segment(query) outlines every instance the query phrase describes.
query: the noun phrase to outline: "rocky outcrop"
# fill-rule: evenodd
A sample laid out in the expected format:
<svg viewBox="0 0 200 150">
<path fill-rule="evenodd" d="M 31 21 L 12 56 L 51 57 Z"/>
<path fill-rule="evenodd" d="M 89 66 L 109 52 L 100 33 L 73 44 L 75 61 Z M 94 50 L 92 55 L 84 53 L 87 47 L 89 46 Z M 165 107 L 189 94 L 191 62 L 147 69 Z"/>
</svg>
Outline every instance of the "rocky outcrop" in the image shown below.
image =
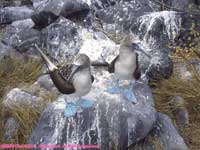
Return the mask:
<svg viewBox="0 0 200 150">
<path fill-rule="evenodd" d="M 13 25 L 7 27 L 6 32 L 3 37 L 2 40 L 3 43 L 7 45 L 12 47 L 12 48 L 17 50 L 21 52 L 25 52 L 31 49 L 32 45 L 35 44 L 41 45 L 42 41 L 42 39 L 41 32 L 37 30 L 31 28 L 32 24 L 32 22 L 28 22 L 31 20 L 25 20 L 23 23 L 23 25 L 19 25 L 23 22 L 19 23 L 13 23 Z"/>
<path fill-rule="evenodd" d="M 26 107 L 27 106 L 38 107 L 42 99 L 39 97 L 34 96 L 20 89 L 16 88 L 14 89 L 13 89 L 8 93 L 3 101 L 3 105 L 6 107 L 11 109 L 17 107 L 22 106 Z"/>
<path fill-rule="evenodd" d="M 110 95 L 104 91 L 107 86 L 108 88 L 110 77 L 105 75 L 104 79 L 97 81 L 94 85 L 94 92 L 93 90 L 85 97 L 89 97 L 95 101 L 95 106 L 87 109 L 81 109 L 72 117 L 68 118 L 64 117 L 63 113 L 66 105 L 65 102 L 66 101 L 74 100 L 68 97 L 60 96 L 53 104 L 49 105 L 43 113 L 37 125 L 30 138 L 29 143 L 32 144 L 58 144 L 62 145 L 67 144 L 71 144 L 100 145 L 102 149 L 107 150 L 115 147 L 119 149 L 125 149 L 129 144 L 134 143 L 144 138 L 149 132 L 152 128 L 155 122 L 156 118 L 153 99 L 151 91 L 149 87 L 143 83 L 136 83 L 133 88 L 138 100 L 137 104 L 132 104 L 124 99 L 120 96 L 116 96 Z M 145 106 L 145 110 L 143 109 Z"/>
<path fill-rule="evenodd" d="M 5 131 L 4 135 L 5 139 L 9 140 L 10 139 L 11 139 L 16 135 L 17 131 L 20 126 L 18 121 L 14 118 L 8 118 L 8 119 L 5 124 Z"/>
<path fill-rule="evenodd" d="M 139 143 L 135 144 L 137 145 L 132 146 L 132 149 L 130 148 L 132 150 L 136 149 L 153 150 L 157 149 L 168 150 L 188 150 L 188 146 L 185 143 L 183 139 L 180 135 L 177 129 L 173 124 L 172 120 L 166 115 L 161 113 L 158 113 L 157 116 L 157 121 L 154 127 L 154 128 L 149 135 L 149 136 Z"/>
<path fill-rule="evenodd" d="M 0 8 L 8 7 L 13 6 L 21 6 L 28 5 L 28 6 L 32 5 L 32 1 L 30 0 L 10 0 L 12 1 L 8 0 L 1 0 L 0 3 Z"/>
<path fill-rule="evenodd" d="M 156 135 L 160 140 L 163 146 L 163 148 L 164 150 L 179 149 L 184 150 L 188 150 L 188 148 L 183 139 L 179 134 L 179 133 L 176 127 L 174 127 L 172 120 L 166 115 L 159 113 L 158 114 L 158 119 L 156 127 L 154 131 L 153 131 L 155 136 Z"/>
<path fill-rule="evenodd" d="M 30 18 L 34 11 L 26 6 L 20 6 L 18 7 L 10 7 L 0 8 L 0 24 L 8 24 L 13 22 L 13 21 L 25 19 Z"/>
<path fill-rule="evenodd" d="M 46 39 L 46 43 L 47 51 L 52 57 L 60 61 L 65 59 L 78 53 L 82 43 L 80 38 L 78 35 L 78 27 L 76 24 L 69 20 L 62 17 L 61 17 L 54 23 L 53 23 L 46 28 L 43 33 L 44 35 L 44 39 Z"/>
</svg>

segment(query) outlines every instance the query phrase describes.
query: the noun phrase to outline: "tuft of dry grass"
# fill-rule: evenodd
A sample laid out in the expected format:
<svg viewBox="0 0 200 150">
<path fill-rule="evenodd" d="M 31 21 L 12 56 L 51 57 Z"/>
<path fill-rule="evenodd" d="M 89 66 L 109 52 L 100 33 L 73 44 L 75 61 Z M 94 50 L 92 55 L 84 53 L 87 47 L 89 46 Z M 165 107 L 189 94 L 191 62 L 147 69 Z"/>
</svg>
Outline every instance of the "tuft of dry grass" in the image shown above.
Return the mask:
<svg viewBox="0 0 200 150">
<path fill-rule="evenodd" d="M 13 109 L 9 111 L 11 117 L 12 117 L 16 118 L 19 122 L 20 127 L 17 131 L 17 133 L 15 137 L 10 141 L 6 141 L 8 142 L 24 144 L 28 143 L 28 140 L 33 129 L 38 121 L 39 118 L 41 113 L 45 109 L 46 105 L 45 103 L 41 103 L 38 109 L 38 106 L 37 109 L 33 107 L 29 106 L 25 106 L 17 107 L 17 106 Z"/>
<path fill-rule="evenodd" d="M 3 97 L 7 91 L 11 90 L 12 88 L 19 87 L 22 85 L 24 86 L 33 84 L 41 73 L 42 67 L 41 62 L 38 61 L 33 59 L 26 60 L 20 59 L 12 59 L 8 57 L 7 57 L 0 61 L 0 143 L 7 143 L 22 144 L 26 144 L 29 136 L 33 127 L 37 121 L 39 117 L 43 109 L 44 111 L 45 104 L 41 104 L 39 108 L 36 109 L 32 107 L 28 106 L 22 106 L 14 108 L 11 110 L 6 109 L 8 108 L 3 107 L 2 103 Z M 16 135 L 13 139 L 9 140 L 4 139 L 4 127 L 6 120 L 8 117 L 12 117 L 16 118 L 19 122 L 21 128 L 17 131 Z"/>
<path fill-rule="evenodd" d="M 152 149 L 147 147 L 151 147 L 156 150 L 162 150 L 164 149 L 162 143 L 157 137 L 157 136 L 152 135 L 148 135 L 146 138 L 146 139 L 143 140 L 138 142 L 137 143 L 130 146 L 129 149 L 132 150 L 141 150 Z"/>
<path fill-rule="evenodd" d="M 176 45 L 175 52 L 173 56 L 174 64 L 174 72 L 172 77 L 166 80 L 158 82 L 152 82 L 153 87 L 155 87 L 153 92 L 154 92 L 155 101 L 156 105 L 156 109 L 161 112 L 168 114 L 173 120 L 176 125 L 179 126 L 176 116 L 176 110 L 181 107 L 187 108 L 189 115 L 189 125 L 185 127 L 181 126 L 179 128 L 181 133 L 187 144 L 191 150 L 200 150 L 200 114 L 199 116 L 200 108 L 200 51 L 200 35 L 198 27 L 195 23 L 192 23 L 188 36 L 186 38 L 182 37 L 184 41 L 176 41 Z M 177 106 L 173 105 L 173 100 L 174 96 L 180 96 L 184 99 L 183 106 Z M 189 79 L 183 78 L 182 77 L 183 72 L 180 72 L 180 68 L 184 63 L 186 66 L 187 70 L 191 76 Z"/>
<path fill-rule="evenodd" d="M 195 55 L 193 51 L 189 52 L 193 54 L 185 55 L 179 55 L 176 53 L 175 55 L 181 56 L 179 57 L 175 57 L 174 60 L 176 60 L 174 67 L 174 73 L 172 77 L 166 80 L 164 80 L 160 82 L 155 83 L 151 83 L 155 88 L 153 92 L 155 97 L 156 109 L 161 112 L 163 112 L 167 114 L 173 119 L 175 124 L 179 126 L 176 116 L 176 110 L 181 106 L 174 106 L 172 102 L 172 99 L 176 96 L 180 96 L 184 99 L 184 103 L 181 107 L 185 107 L 189 111 L 189 115 L 190 123 L 187 127 L 184 127 L 180 126 L 180 131 L 183 137 L 191 150 L 199 150 L 200 148 L 200 114 L 199 116 L 200 108 L 200 73 L 198 68 L 198 64 L 192 63 L 190 63 L 191 59 L 197 61 L 195 62 L 199 62 L 199 58 Z M 185 61 L 187 70 L 191 73 L 192 78 L 190 79 L 184 79 L 180 77 L 181 75 L 179 71 L 178 72 L 178 68 L 183 61 L 184 63 Z M 183 59 L 177 59 L 181 57 Z M 180 49 L 178 52 L 181 53 Z"/>
<path fill-rule="evenodd" d="M 0 61 L 0 97 L 2 97 L 4 93 L 10 89 L 15 87 L 19 87 L 20 84 L 25 85 L 31 85 L 38 77 L 41 73 L 41 71 L 42 67 L 41 62 L 31 59 L 27 60 L 19 59 L 12 59 L 8 57 L 6 57 Z"/>
</svg>

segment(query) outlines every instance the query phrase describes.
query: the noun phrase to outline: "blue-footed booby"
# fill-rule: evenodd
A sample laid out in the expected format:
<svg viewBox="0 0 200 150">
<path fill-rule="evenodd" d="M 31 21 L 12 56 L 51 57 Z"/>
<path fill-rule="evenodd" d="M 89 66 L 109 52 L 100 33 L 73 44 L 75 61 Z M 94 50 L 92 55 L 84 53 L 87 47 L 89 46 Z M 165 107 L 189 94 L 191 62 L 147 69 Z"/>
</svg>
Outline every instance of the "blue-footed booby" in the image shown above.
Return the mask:
<svg viewBox="0 0 200 150">
<path fill-rule="evenodd" d="M 122 90 L 119 85 L 119 80 L 128 80 L 132 81 L 137 80 L 140 78 L 141 74 L 138 61 L 138 54 L 135 52 L 140 49 L 140 48 L 137 43 L 131 35 L 127 35 L 122 41 L 120 45 L 119 51 L 119 55 L 110 63 L 108 67 L 108 71 L 111 73 L 114 73 L 116 80 L 115 86 L 107 89 L 106 91 L 112 94 L 119 94 L 121 91 Z M 133 94 L 132 83 L 128 88 L 123 90 L 123 94 L 127 100 L 128 100 L 134 103 L 137 101 L 135 95 Z"/>
<path fill-rule="evenodd" d="M 73 64 L 69 64 L 64 66 L 58 67 L 50 61 L 50 60 L 42 51 L 36 44 L 35 46 L 36 48 L 41 55 L 45 62 L 49 71 L 50 76 L 53 82 L 59 91 L 64 94 L 74 94 L 79 97 L 79 98 L 80 99 L 73 103 L 74 102 L 67 103 L 67 105 L 64 113 L 66 117 L 69 117 L 74 115 L 79 107 L 84 107 L 82 108 L 90 107 L 94 104 L 93 100 L 86 99 L 82 99 L 81 97 L 89 93 L 91 89 L 94 78 L 92 74 L 91 73 L 90 64 L 90 60 L 88 56 L 84 54 L 78 54 L 75 58 L 75 60 Z"/>
</svg>

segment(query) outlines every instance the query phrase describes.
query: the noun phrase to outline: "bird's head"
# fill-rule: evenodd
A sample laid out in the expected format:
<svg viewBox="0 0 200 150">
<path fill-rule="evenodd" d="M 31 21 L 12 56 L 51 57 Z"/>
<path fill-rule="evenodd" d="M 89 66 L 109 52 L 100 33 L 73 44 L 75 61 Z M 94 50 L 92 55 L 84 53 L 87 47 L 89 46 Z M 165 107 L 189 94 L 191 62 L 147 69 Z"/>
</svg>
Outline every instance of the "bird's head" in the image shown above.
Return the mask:
<svg viewBox="0 0 200 150">
<path fill-rule="evenodd" d="M 120 47 L 120 52 L 132 52 L 140 48 L 139 45 L 140 41 L 136 38 L 136 36 L 129 34 L 130 35 L 126 35 L 121 42 Z"/>
<path fill-rule="evenodd" d="M 70 80 L 77 71 L 85 68 L 89 68 L 90 66 L 90 60 L 88 56 L 84 54 L 79 54 L 75 57 L 71 73 L 68 78 L 68 82 Z"/>
<path fill-rule="evenodd" d="M 122 39 L 121 44 L 121 46 L 131 47 L 131 46 L 134 41 L 134 37 L 131 35 L 127 35 Z"/>
<path fill-rule="evenodd" d="M 90 59 L 87 55 L 83 54 L 78 54 L 75 58 L 74 65 L 79 66 L 85 68 L 85 67 L 89 67 L 90 65 Z"/>
</svg>

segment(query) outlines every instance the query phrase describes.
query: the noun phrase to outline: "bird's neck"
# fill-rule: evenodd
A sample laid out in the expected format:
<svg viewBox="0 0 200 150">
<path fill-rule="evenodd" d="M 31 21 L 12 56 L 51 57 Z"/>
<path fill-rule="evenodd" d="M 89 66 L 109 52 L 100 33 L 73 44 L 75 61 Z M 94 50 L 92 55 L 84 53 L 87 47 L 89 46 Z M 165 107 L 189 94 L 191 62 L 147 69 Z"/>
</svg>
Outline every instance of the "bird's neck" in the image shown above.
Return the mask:
<svg viewBox="0 0 200 150">
<path fill-rule="evenodd" d="M 129 50 L 121 52 L 120 51 L 119 58 L 123 60 L 124 60 L 128 57 L 134 53 L 131 51 L 127 51 Z"/>
</svg>

